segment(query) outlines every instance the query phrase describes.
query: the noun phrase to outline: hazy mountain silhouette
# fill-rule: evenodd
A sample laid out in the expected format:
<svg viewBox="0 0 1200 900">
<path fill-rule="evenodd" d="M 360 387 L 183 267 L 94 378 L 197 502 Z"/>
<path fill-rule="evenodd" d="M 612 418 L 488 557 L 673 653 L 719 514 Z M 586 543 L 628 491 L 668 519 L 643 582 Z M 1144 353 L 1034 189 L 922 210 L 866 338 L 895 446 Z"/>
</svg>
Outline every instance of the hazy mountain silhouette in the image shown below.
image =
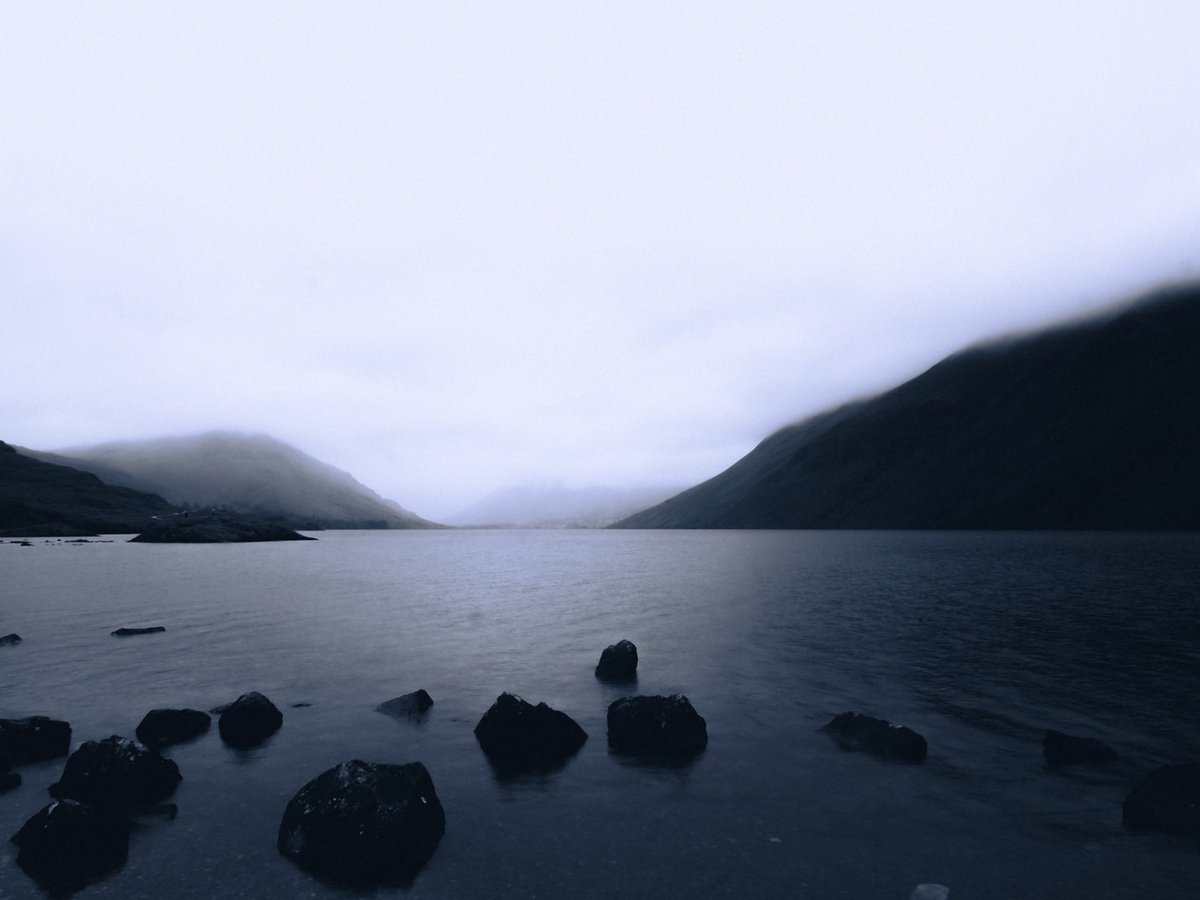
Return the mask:
<svg viewBox="0 0 1200 900">
<path fill-rule="evenodd" d="M 660 504 L 621 521 L 619 527 L 680 528 L 1045 529 L 1192 530 L 1200 528 L 1200 284 L 1165 288 L 1126 308 L 1079 323 L 982 345 L 953 355 L 912 380 L 877 397 L 847 405 L 776 432 L 728 470 Z"/>
<path fill-rule="evenodd" d="M 228 432 L 213 432 L 199 435 L 112 443 L 34 456 L 94 472 L 111 483 L 155 492 L 175 504 L 207 507 L 218 506 L 283 523 L 295 528 L 416 528 L 436 526 L 367 488 L 352 476 L 267 435 L 250 435 Z"/>
<path fill-rule="evenodd" d="M 52 464 L 24 455 L 8 444 L 0 441 L 0 533 L 14 536 L 79 535 L 102 533 L 129 533 L 142 530 L 153 517 L 174 512 L 174 507 L 161 497 L 128 488 L 106 485 L 94 474 L 65 466 Z"/>
<path fill-rule="evenodd" d="M 467 526 L 507 526 L 544 528 L 563 527 L 595 528 L 605 526 L 676 493 L 680 488 L 624 488 L 605 486 L 569 488 L 561 484 L 549 484 L 516 486 L 500 489 L 451 517 L 448 524 Z"/>
</svg>

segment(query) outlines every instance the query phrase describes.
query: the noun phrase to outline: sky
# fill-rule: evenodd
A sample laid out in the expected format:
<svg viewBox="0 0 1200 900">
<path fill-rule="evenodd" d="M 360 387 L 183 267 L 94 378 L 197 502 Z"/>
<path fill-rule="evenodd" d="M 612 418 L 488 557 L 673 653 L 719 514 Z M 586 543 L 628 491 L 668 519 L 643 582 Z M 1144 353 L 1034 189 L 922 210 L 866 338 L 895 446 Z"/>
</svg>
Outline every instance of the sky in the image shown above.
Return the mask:
<svg viewBox="0 0 1200 900">
<path fill-rule="evenodd" d="M 1182 2 L 704 2 L 204 2 L 7 2 L 0 9 L 0 358 L 7 376 L 0 397 L 0 440 L 42 450 L 221 429 L 266 432 L 344 470 L 420 515 L 443 519 L 495 489 L 521 483 L 689 485 L 719 473 L 779 426 L 902 382 L 956 349 L 990 336 L 1045 325 L 1170 281 L 1200 277 L 1200 88 L 1195 49 L 1200 3 Z"/>
</svg>

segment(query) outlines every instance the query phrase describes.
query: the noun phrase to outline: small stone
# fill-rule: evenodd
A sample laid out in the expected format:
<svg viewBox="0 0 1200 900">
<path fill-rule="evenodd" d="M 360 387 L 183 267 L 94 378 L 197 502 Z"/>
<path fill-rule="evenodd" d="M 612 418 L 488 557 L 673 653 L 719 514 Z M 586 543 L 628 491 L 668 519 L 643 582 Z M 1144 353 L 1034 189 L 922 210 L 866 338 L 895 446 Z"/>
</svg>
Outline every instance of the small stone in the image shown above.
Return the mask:
<svg viewBox="0 0 1200 900">
<path fill-rule="evenodd" d="M 888 759 L 909 762 L 920 762 L 927 756 L 927 743 L 924 737 L 906 726 L 895 725 L 884 720 L 851 712 L 846 712 L 837 716 L 819 730 L 832 735 L 843 749 L 867 752 Z"/>
<path fill-rule="evenodd" d="M 23 639 L 16 633 L 10 633 L 0 637 L 0 646 L 11 645 L 15 645 L 21 643 Z"/>
<path fill-rule="evenodd" d="M 587 733 L 567 714 L 551 708 L 543 702 L 534 706 L 516 695 L 506 692 L 501 694 L 476 725 L 474 733 L 482 749 L 494 763 L 507 772 L 535 771 L 553 769 L 575 753 L 587 739 Z"/>
<path fill-rule="evenodd" d="M 51 795 L 59 799 L 69 799 L 93 806 L 125 811 L 158 803 L 174 792 L 181 779 L 177 764 L 140 742 L 114 735 L 101 741 L 86 741 L 69 757 L 60 780 L 49 788 Z"/>
<path fill-rule="evenodd" d="M 385 702 L 376 707 L 376 711 L 388 715 L 400 718 L 408 718 L 422 716 L 432 707 L 433 701 L 429 694 L 423 689 L 418 689 L 417 691 L 405 694 Z"/>
<path fill-rule="evenodd" d="M 137 739 L 151 748 L 159 748 L 189 740 L 207 732 L 211 725 L 211 715 L 202 711 L 191 709 L 171 709 L 159 708 L 150 710 L 143 718 L 136 730 Z"/>
<path fill-rule="evenodd" d="M 637 676 L 638 655 L 636 646 L 630 641 L 624 639 L 605 648 L 595 670 L 595 677 L 605 681 L 623 682 L 636 680 Z"/>
<path fill-rule="evenodd" d="M 257 692 L 250 692 L 242 695 L 219 714 L 218 726 L 222 739 L 231 746 L 243 749 L 254 747 L 279 730 L 283 721 L 283 714 L 268 698 Z"/>
<path fill-rule="evenodd" d="M 16 863 L 52 896 L 63 896 L 75 892 L 91 881 L 121 866 L 127 858 L 129 830 L 128 820 L 116 813 L 69 800 L 61 800 L 52 803 L 31 817 L 10 840 L 19 848 Z"/>
<path fill-rule="evenodd" d="M 686 696 L 678 694 L 669 696 L 637 696 L 622 698 L 610 704 L 607 712 L 608 740 L 611 747 L 620 751 L 643 754 L 688 755 L 697 753 L 706 747 L 708 739 L 706 721 L 696 711 Z"/>
<path fill-rule="evenodd" d="M 166 628 L 163 626 L 149 626 L 147 627 L 121 627 L 111 632 L 111 636 L 124 637 L 142 635 L 165 632 Z"/>
<path fill-rule="evenodd" d="M 10 765 L 18 765 L 46 760 L 65 755 L 70 751 L 71 726 L 66 722 L 43 716 L 35 716 L 22 719 L 0 719 L 0 756 L 8 760 Z"/>
</svg>

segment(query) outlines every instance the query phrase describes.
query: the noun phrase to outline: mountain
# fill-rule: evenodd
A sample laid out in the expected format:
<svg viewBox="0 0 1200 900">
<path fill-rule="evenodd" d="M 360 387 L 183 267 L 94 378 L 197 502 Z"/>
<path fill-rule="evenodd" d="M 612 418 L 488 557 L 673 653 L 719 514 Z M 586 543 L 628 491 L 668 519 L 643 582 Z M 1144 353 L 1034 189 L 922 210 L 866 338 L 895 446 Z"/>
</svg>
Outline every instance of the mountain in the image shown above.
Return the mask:
<svg viewBox="0 0 1200 900">
<path fill-rule="evenodd" d="M 298 528 L 414 528 L 437 527 L 389 500 L 384 499 L 348 474 L 267 435 L 247 435 L 229 432 L 212 432 L 194 436 L 111 443 L 44 454 L 25 451 L 46 461 L 62 463 L 93 472 L 113 484 L 153 491 L 175 504 L 202 507 L 224 507 Z"/>
<path fill-rule="evenodd" d="M 1194 530 L 1200 528 L 1200 283 L 1163 289 L 1121 310 L 1027 336 L 991 342 L 951 356 L 919 376 L 877 397 L 853 403 L 777 431 L 725 472 L 658 505 L 620 521 L 621 528 L 1032 529 Z"/>
<path fill-rule="evenodd" d="M 127 488 L 107 485 L 93 474 L 65 466 L 52 464 L 23 455 L 10 445 L 0 441 L 0 534 L 11 536 L 60 536 L 102 533 L 129 533 L 142 530 L 153 517 L 174 512 L 175 508 L 161 497 Z"/>
<path fill-rule="evenodd" d="M 679 488 L 622 488 L 602 486 L 571 488 L 557 484 L 515 486 L 498 490 L 450 518 L 449 524 L 464 526 L 506 526 L 544 528 L 590 528 L 603 527 L 676 493 Z"/>
</svg>

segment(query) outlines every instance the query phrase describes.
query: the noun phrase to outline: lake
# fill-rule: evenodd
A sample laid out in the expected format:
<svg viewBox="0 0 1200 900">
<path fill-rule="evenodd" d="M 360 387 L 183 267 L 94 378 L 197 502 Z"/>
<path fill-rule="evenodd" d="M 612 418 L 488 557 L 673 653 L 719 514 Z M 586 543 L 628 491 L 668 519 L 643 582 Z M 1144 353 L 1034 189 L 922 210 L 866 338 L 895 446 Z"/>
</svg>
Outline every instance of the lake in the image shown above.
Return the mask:
<svg viewBox="0 0 1200 900">
<path fill-rule="evenodd" d="M 71 722 L 74 742 L 125 734 L 154 706 L 210 708 L 255 689 L 284 711 L 284 727 L 261 747 L 243 752 L 224 746 L 216 731 L 165 751 L 179 764 L 178 817 L 140 819 L 124 867 L 75 895 L 80 898 L 349 897 L 290 864 L 274 847 L 286 801 L 309 779 L 343 760 L 426 764 L 446 812 L 446 835 L 411 887 L 382 889 L 374 896 L 416 898 L 576 897 L 905 898 L 922 881 L 949 885 L 952 898 L 1193 898 L 1200 889 L 1200 840 L 1122 830 L 1120 802 L 1135 781 L 1158 765 L 1200 759 L 1200 535 L 863 532 L 410 531 L 317 533 L 318 542 L 195 546 L 45 540 L 0 544 L 0 633 L 18 632 L 25 642 L 0 649 L 0 718 L 48 715 Z M 590 739 L 560 771 L 512 780 L 498 777 L 474 740 L 473 726 L 503 690 L 563 710 L 582 725 Z M 656 765 L 609 753 L 604 716 L 609 702 L 628 694 L 686 694 L 708 724 L 709 748 L 689 765 Z M 928 738 L 929 757 L 916 766 L 843 751 L 817 728 L 847 709 L 907 724 Z M 64 760 L 22 767 L 23 786 L 0 797 L 0 898 L 40 897 L 6 839 L 47 802 Z M 1102 739 L 1123 755 L 1116 765 L 1052 773 L 1043 766 L 1040 740 L 1046 727 Z M 602 648 L 626 637 L 640 650 L 639 680 L 634 689 L 600 683 L 592 674 Z M 402 721 L 374 712 L 376 704 L 422 687 L 435 702 L 423 721 Z M 164 634 L 111 638 L 117 626 L 164 625 Z"/>
</svg>

